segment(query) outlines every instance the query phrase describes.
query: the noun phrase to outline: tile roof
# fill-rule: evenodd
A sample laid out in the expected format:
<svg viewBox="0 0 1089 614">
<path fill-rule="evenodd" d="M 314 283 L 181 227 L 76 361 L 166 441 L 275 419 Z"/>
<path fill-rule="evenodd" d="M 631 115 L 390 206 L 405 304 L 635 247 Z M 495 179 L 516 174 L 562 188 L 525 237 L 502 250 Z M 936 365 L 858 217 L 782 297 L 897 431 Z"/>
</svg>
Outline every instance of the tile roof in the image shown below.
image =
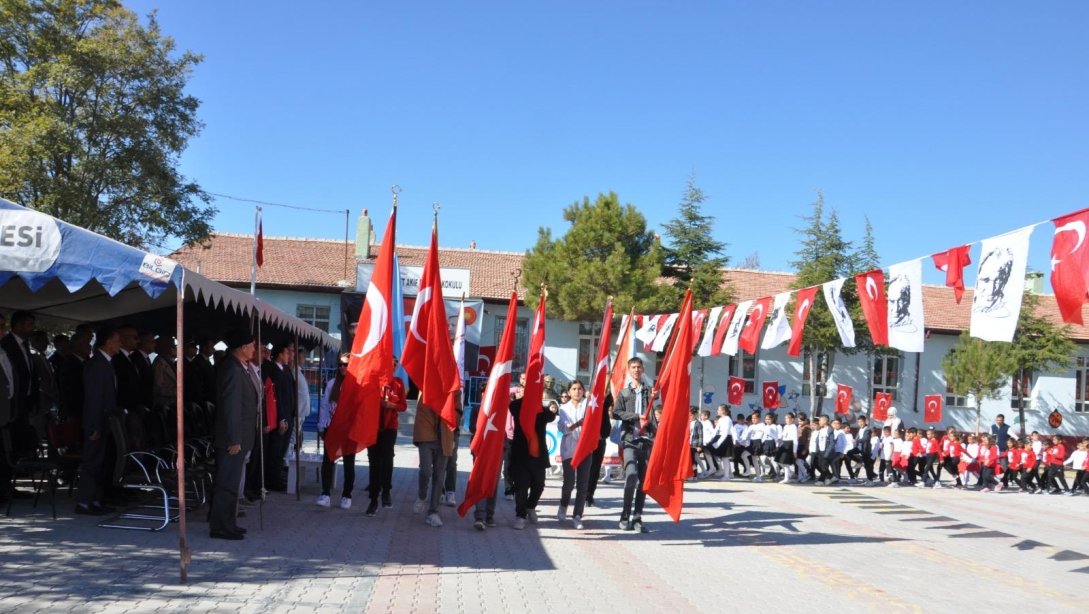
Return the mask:
<svg viewBox="0 0 1089 614">
<path fill-rule="evenodd" d="M 265 264 L 258 273 L 258 285 L 269 288 L 278 287 L 328 291 L 343 287 L 354 288 L 356 275 L 355 243 L 350 243 L 346 253 L 343 240 L 277 237 L 264 237 Z M 512 288 L 512 272 L 521 269 L 524 253 L 457 248 L 440 248 L 440 262 L 444 268 L 464 268 L 470 270 L 470 295 L 498 301 L 506 301 Z M 216 234 L 203 246 L 181 248 L 170 257 L 214 280 L 234 285 L 249 284 L 253 235 Z M 952 290 L 941 286 L 925 285 L 923 289 L 926 327 L 943 333 L 967 330 L 969 326 L 972 289 L 967 289 L 960 305 L 955 302 Z M 733 285 L 738 300 L 756 299 L 789 290 L 796 276 L 791 273 L 726 268 L 723 272 L 724 280 Z M 397 246 L 397 253 L 402 264 L 422 266 L 427 255 L 427 246 Z M 1061 323 L 1054 296 L 1042 294 L 1038 310 L 1043 316 L 1056 323 Z M 1089 326 L 1070 326 L 1070 338 L 1080 341 L 1089 341 Z M 1084 320 L 1089 323 L 1089 305 L 1083 311 Z M 518 286 L 519 298 L 524 297 L 525 288 Z"/>
<path fill-rule="evenodd" d="M 264 264 L 258 272 L 258 286 L 269 288 L 294 288 L 326 291 L 343 287 L 354 288 L 356 280 L 355 242 L 346 245 L 341 240 L 265 236 L 264 241 Z M 170 256 L 187 267 L 215 280 L 232 285 L 248 284 L 250 280 L 253 244 L 253 235 L 220 233 L 212 236 L 204 245 L 184 247 Z M 440 263 L 445 268 L 465 268 L 470 270 L 470 292 L 472 296 L 506 301 L 513 286 L 511 272 L 519 269 L 524 255 L 520 253 L 456 248 L 440 248 Z M 428 247 L 399 245 L 396 250 L 402 265 L 424 266 Z M 525 290 L 519 285 L 519 297 L 523 296 Z"/>
</svg>

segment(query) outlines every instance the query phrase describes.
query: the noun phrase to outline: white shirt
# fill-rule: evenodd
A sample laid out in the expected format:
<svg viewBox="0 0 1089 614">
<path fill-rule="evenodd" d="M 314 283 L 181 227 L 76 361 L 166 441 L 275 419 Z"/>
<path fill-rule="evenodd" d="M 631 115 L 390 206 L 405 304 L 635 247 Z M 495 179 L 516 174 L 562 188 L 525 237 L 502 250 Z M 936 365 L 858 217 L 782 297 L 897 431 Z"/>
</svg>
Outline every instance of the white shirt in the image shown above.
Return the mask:
<svg viewBox="0 0 1089 614">
<path fill-rule="evenodd" d="M 305 374 L 301 368 L 296 368 L 297 398 L 297 422 L 301 425 L 304 420 L 311 412 L 311 403 L 309 389 Z"/>
<path fill-rule="evenodd" d="M 891 436 L 882 439 L 881 444 L 881 455 L 882 460 L 889 461 L 893 460 L 893 454 L 895 450 L 895 444 L 896 440 Z"/>
<path fill-rule="evenodd" d="M 809 443 L 808 448 L 810 454 L 818 452 L 818 435 L 819 429 L 815 426 L 811 426 L 811 431 L 809 437 Z"/>
<path fill-rule="evenodd" d="M 793 452 L 796 453 L 798 449 L 798 444 L 799 434 L 797 424 L 788 424 L 781 427 L 781 441 L 791 443 Z"/>
<path fill-rule="evenodd" d="M 585 415 L 588 400 L 584 398 L 577 404 L 573 399 L 562 405 L 559 410 L 557 427 L 562 436 L 560 444 L 560 452 L 562 460 L 569 460 L 573 457 L 581 432 L 581 426 L 571 429 L 571 425 L 583 419 Z"/>
<path fill-rule="evenodd" d="M 714 438 L 716 430 L 716 425 L 710 419 L 704 420 L 700 420 L 703 430 L 703 441 L 708 445 Z"/>
<path fill-rule="evenodd" d="M 775 441 L 777 444 L 781 439 L 781 427 L 776 424 L 766 424 L 765 422 L 762 437 L 762 441 Z"/>
<path fill-rule="evenodd" d="M 848 450 L 853 449 L 855 444 L 855 439 L 853 435 L 848 431 L 844 430 L 843 432 L 842 430 L 845 449 L 841 452 L 837 447 L 837 453 L 844 453 Z"/>
<path fill-rule="evenodd" d="M 336 410 L 337 400 L 331 398 L 332 389 L 335 383 L 335 377 L 328 381 L 319 405 L 319 411 L 318 430 L 326 430 L 331 422 L 332 417 Z"/>
<path fill-rule="evenodd" d="M 755 442 L 759 442 L 763 440 L 764 430 L 764 423 L 750 424 L 744 436 L 746 441 Z"/>
<path fill-rule="evenodd" d="M 817 432 L 817 452 L 825 452 L 828 448 L 831 429 L 826 427 L 818 427 Z M 834 434 L 830 437 L 834 438 Z"/>
<path fill-rule="evenodd" d="M 1037 440 L 1032 442 L 1032 449 L 1035 455 L 1039 457 L 1043 450 L 1044 446 L 1042 441 Z"/>
<path fill-rule="evenodd" d="M 729 416 L 720 416 L 715 424 L 713 435 L 710 445 L 717 448 L 722 445 L 726 438 L 733 433 L 733 423 Z"/>
<path fill-rule="evenodd" d="M 1080 471 L 1085 464 L 1087 453 L 1085 450 L 1076 449 L 1068 459 L 1064 463 L 1064 465 L 1069 466 Z"/>
<path fill-rule="evenodd" d="M 871 459 L 876 460 L 880 458 L 882 448 L 881 445 L 881 439 L 876 433 L 872 433 L 870 438 L 871 452 Z"/>
<path fill-rule="evenodd" d="M 741 445 L 748 445 L 748 441 L 746 439 L 742 444 L 744 434 L 747 429 L 747 425 L 742 422 L 738 422 L 733 424 L 734 438 L 736 444 Z"/>
</svg>

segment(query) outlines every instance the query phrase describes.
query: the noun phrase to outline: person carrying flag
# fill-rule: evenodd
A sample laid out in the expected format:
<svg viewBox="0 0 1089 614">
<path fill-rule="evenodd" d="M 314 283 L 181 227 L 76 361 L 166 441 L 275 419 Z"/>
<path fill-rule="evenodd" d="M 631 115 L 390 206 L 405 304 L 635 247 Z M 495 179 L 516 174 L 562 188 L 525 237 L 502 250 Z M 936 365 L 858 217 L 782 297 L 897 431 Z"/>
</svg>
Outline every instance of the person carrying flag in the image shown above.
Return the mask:
<svg viewBox="0 0 1089 614">
<path fill-rule="evenodd" d="M 621 422 L 621 449 L 625 484 L 623 506 L 619 526 L 620 530 L 645 532 L 641 516 L 646 496 L 643 486 L 657 422 L 649 411 L 651 393 L 650 386 L 643 381 L 644 364 L 640 358 L 635 357 L 628 360 L 628 385 L 622 388 L 612 409 L 612 418 Z"/>
</svg>

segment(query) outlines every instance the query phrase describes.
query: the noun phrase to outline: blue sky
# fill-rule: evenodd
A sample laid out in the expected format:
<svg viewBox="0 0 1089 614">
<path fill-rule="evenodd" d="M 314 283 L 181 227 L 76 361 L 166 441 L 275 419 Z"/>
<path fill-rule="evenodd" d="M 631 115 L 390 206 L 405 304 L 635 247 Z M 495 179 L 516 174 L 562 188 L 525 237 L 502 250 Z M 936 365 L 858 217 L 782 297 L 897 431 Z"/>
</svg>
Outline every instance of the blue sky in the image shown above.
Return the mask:
<svg viewBox="0 0 1089 614">
<path fill-rule="evenodd" d="M 612 2 L 228 2 L 151 0 L 125 3 L 141 14 L 158 8 L 161 26 L 179 45 L 206 55 L 190 82 L 206 127 L 182 157 L 183 171 L 209 191 L 269 201 L 352 211 L 352 221 L 365 206 L 382 227 L 389 210 L 391 183 L 402 186 L 399 242 L 427 245 L 432 201 L 441 201 L 440 239 L 443 245 L 521 251 L 533 245 L 539 225 L 564 233 L 563 206 L 611 190 L 641 210 L 655 229 L 674 216 L 686 179 L 693 170 L 734 264 L 755 251 L 766 270 L 789 270 L 797 239 L 793 230 L 820 188 L 842 218 L 848 238 L 861 238 L 864 214 L 870 216 L 885 266 L 1089 206 L 1089 122 L 1085 110 L 1089 80 L 1089 4 L 1082 2 Z M 265 229 L 269 235 L 341 237 L 344 217 L 266 208 Z M 220 199 L 217 231 L 252 232 L 252 206 Z M 1052 233 L 1048 224 L 1033 235 L 1032 268 L 1045 269 Z M 927 282 L 940 282 L 928 264 Z"/>
</svg>

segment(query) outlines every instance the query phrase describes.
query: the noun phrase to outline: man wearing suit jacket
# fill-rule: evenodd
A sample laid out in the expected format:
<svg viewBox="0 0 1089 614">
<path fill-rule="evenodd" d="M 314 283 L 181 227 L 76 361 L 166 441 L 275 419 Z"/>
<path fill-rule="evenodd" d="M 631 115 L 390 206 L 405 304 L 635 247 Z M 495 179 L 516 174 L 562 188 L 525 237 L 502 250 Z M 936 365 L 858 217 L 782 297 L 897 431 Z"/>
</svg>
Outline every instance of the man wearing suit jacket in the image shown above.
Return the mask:
<svg viewBox="0 0 1089 614">
<path fill-rule="evenodd" d="M 153 404 L 153 388 L 154 382 L 153 367 L 150 354 L 156 351 L 156 337 L 154 333 L 145 331 L 140 333 L 136 351 L 129 354 L 139 375 L 139 387 L 140 401 L 143 406 L 150 409 Z"/>
<path fill-rule="evenodd" d="M 106 441 L 109 434 L 109 417 L 118 416 L 116 375 L 111 361 L 121 350 L 121 336 L 116 330 L 106 327 L 97 333 L 93 356 L 87 361 L 83 374 L 84 395 L 82 423 L 84 435 L 83 455 L 75 513 L 79 514 L 100 515 L 114 510 L 102 504 L 105 478 L 109 475 L 107 468 L 103 467 L 106 449 Z"/>
<path fill-rule="evenodd" d="M 277 412 L 277 428 L 268 433 L 265 451 L 265 482 L 270 490 L 286 491 L 286 482 L 283 476 L 284 460 L 290 438 L 288 430 L 294 422 L 297 411 L 297 396 L 292 366 L 293 348 L 290 344 L 278 344 L 272 348 L 272 360 L 262 365 L 263 377 L 272 381 L 274 387 Z"/>
<path fill-rule="evenodd" d="M 193 379 L 191 383 L 194 389 L 194 394 L 192 398 L 186 399 L 186 403 L 195 402 L 202 405 L 210 402 L 214 402 L 216 397 L 216 380 L 215 369 L 211 361 L 215 351 L 215 341 L 209 338 L 202 338 L 199 345 L 199 353 L 187 365 L 187 369 L 191 370 Z"/>
<path fill-rule="evenodd" d="M 14 396 L 14 373 L 6 352 L 0 350 L 0 502 L 6 502 L 11 495 L 10 491 L 11 479 L 11 467 L 8 461 L 11 452 L 6 449 L 5 440 L 11 440 L 11 424 L 15 417 Z M 7 321 L 4 315 L 0 313 L 0 336 L 4 335 L 7 325 Z"/>
<path fill-rule="evenodd" d="M 38 382 L 34 369 L 34 363 L 30 349 L 29 339 L 34 330 L 35 320 L 33 314 L 25 311 L 17 311 L 12 314 L 10 322 L 10 331 L 0 341 L 0 345 L 6 354 L 12 367 L 13 385 L 12 405 L 14 410 L 13 445 L 17 454 L 25 453 L 28 449 L 32 451 L 35 445 L 34 439 L 26 440 L 30 414 L 36 410 L 39 396 Z"/>
<path fill-rule="evenodd" d="M 92 335 L 89 331 L 77 331 L 73 336 L 71 342 L 71 351 L 61 362 L 57 377 L 60 399 L 59 417 L 63 420 L 81 420 L 83 408 L 83 371 L 85 363 L 90 358 Z"/>
<path fill-rule="evenodd" d="M 256 349 L 252 334 L 246 328 L 229 332 L 225 341 L 228 346 L 228 353 L 216 370 L 216 417 L 214 429 L 214 441 L 216 452 L 216 477 L 209 518 L 211 538 L 234 540 L 242 540 L 246 531 L 237 525 L 238 498 L 246 455 L 253 448 L 257 426 L 257 413 L 259 381 L 248 365 Z"/>
<path fill-rule="evenodd" d="M 136 328 L 131 326 L 123 326 L 117 329 L 120 337 L 120 352 L 114 356 L 112 361 L 117 378 L 117 391 L 119 407 L 130 410 L 134 410 L 141 405 L 140 376 L 139 370 L 135 363 L 137 350 L 139 343 L 139 336 Z"/>
</svg>

